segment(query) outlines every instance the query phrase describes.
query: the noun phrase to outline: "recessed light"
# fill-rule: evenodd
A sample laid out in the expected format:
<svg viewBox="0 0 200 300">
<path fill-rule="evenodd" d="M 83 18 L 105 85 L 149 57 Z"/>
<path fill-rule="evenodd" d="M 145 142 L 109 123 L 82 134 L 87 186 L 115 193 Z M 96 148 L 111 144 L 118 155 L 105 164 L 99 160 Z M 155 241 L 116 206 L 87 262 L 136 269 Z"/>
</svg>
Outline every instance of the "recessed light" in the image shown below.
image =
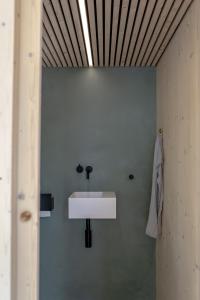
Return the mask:
<svg viewBox="0 0 200 300">
<path fill-rule="evenodd" d="M 79 5 L 81 17 L 82 24 L 83 28 L 84 36 L 86 47 L 87 54 L 89 65 L 89 66 L 93 66 L 91 50 L 90 40 L 89 36 L 89 32 L 87 18 L 86 13 L 85 0 L 79 0 Z"/>
</svg>

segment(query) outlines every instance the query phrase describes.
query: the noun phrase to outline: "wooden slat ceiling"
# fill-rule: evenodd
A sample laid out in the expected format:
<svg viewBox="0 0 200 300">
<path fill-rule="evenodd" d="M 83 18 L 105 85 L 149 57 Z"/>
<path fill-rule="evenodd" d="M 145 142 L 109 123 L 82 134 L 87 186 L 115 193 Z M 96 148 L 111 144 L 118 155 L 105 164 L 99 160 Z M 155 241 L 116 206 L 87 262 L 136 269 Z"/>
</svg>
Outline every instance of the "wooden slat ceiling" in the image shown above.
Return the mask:
<svg viewBox="0 0 200 300">
<path fill-rule="evenodd" d="M 143 66 L 156 66 L 182 20 L 193 0 L 85 0 L 92 53 L 93 65 L 96 67 Z M 88 61 L 78 0 L 43 0 L 43 37 L 42 56 L 43 66 L 50 67 L 88 67 Z"/>
</svg>

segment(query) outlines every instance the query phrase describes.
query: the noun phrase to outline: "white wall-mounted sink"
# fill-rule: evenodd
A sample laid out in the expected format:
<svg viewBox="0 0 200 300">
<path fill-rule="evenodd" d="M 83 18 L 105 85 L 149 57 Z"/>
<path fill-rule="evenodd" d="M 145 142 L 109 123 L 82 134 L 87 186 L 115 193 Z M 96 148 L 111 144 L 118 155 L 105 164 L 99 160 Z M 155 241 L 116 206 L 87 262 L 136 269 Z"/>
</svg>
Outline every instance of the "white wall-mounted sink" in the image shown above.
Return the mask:
<svg viewBox="0 0 200 300">
<path fill-rule="evenodd" d="M 71 194 L 71 195 L 68 199 L 68 215 L 70 219 L 116 219 L 116 194 L 113 192 L 75 192 Z"/>
</svg>

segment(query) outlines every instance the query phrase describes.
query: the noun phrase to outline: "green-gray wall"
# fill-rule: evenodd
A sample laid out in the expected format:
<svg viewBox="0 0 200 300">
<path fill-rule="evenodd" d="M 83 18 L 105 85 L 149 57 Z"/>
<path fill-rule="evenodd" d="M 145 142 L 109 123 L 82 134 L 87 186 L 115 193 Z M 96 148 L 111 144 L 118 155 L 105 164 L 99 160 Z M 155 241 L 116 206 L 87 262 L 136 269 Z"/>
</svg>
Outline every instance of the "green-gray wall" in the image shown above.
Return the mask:
<svg viewBox="0 0 200 300">
<path fill-rule="evenodd" d="M 155 135 L 155 69 L 129 69 L 44 69 L 43 74 L 42 97 L 42 141 L 41 164 L 41 192 L 51 192 L 55 199 L 55 210 L 50 218 L 41 220 L 41 255 L 40 300 L 155 300 L 155 246 L 153 241 L 145 235 L 145 228 L 147 219 L 150 196 L 153 153 L 153 146 Z M 74 191 L 89 189 L 96 191 L 115 191 L 117 195 L 117 220 L 98 220 L 92 221 L 93 238 L 93 247 L 89 249 L 84 248 L 84 238 L 85 222 L 81 220 L 68 220 L 67 215 L 67 198 Z M 92 165 L 94 169 L 89 186 L 84 175 L 77 174 L 75 169 L 80 162 L 83 166 Z M 134 182 L 127 179 L 130 172 L 136 176 Z"/>
</svg>

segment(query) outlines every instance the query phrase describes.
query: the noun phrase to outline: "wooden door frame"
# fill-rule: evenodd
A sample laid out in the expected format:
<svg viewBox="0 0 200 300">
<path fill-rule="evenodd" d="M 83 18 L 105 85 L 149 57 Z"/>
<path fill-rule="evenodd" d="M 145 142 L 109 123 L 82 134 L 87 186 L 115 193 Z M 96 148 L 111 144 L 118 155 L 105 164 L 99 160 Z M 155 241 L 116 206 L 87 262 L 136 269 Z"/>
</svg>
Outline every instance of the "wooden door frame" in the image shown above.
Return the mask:
<svg viewBox="0 0 200 300">
<path fill-rule="evenodd" d="M 38 300 L 39 296 L 39 214 L 40 174 L 40 119 L 41 107 L 41 30 L 42 0 L 0 0 L 0 95 L 0 297 L 4 300 Z M 199 239 L 196 244 L 200 247 Z M 200 256 L 198 252 L 198 262 Z M 200 32 L 200 26 L 197 31 Z M 197 79 L 199 84 L 199 76 Z"/>
<path fill-rule="evenodd" d="M 42 0 L 0 0 L 0 86 L 0 200 L 0 283 L 1 299 L 6 300 L 38 300 L 39 282 L 39 219 L 40 167 L 40 107 L 41 85 L 41 28 Z"/>
</svg>

